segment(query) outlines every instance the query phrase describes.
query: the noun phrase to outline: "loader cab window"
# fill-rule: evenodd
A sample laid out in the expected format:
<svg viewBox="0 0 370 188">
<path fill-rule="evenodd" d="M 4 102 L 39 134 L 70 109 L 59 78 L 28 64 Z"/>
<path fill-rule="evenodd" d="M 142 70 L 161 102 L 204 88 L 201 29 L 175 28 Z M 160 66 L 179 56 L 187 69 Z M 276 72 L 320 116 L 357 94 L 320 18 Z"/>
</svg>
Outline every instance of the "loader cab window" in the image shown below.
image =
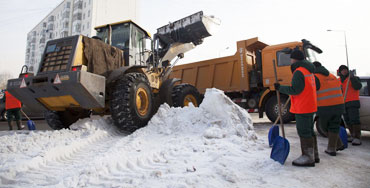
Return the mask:
<svg viewBox="0 0 370 188">
<path fill-rule="evenodd" d="M 130 38 L 130 24 L 128 23 L 122 23 L 124 24 L 120 24 L 112 26 L 112 28 L 111 45 L 123 50 L 123 49 L 127 49 L 131 47 L 129 46 Z"/>
<path fill-rule="evenodd" d="M 96 29 L 97 31 L 97 36 L 102 39 L 102 40 L 104 43 L 108 43 L 108 27 L 104 27 L 106 28 L 100 28 Z"/>
<path fill-rule="evenodd" d="M 131 31 L 132 39 L 132 48 L 135 58 L 135 62 L 141 64 L 145 64 L 145 61 L 142 55 L 145 47 L 145 35 L 143 31 L 134 25 L 132 25 L 132 33 Z"/>
<path fill-rule="evenodd" d="M 278 66 L 290 66 L 291 64 L 290 58 L 290 54 L 288 54 L 282 51 L 278 51 L 277 54 L 277 62 Z"/>
</svg>

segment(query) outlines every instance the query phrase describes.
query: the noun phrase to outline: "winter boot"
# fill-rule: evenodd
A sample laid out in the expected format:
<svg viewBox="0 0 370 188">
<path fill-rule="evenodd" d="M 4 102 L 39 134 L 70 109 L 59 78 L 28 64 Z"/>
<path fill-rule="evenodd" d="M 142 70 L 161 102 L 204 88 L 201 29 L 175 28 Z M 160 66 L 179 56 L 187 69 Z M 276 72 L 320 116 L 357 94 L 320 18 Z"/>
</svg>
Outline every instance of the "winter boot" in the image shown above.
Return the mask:
<svg viewBox="0 0 370 188">
<path fill-rule="evenodd" d="M 362 144 L 361 141 L 361 125 L 353 125 L 354 138 L 352 142 L 352 145 L 357 146 L 357 145 L 361 145 Z"/>
<path fill-rule="evenodd" d="M 22 130 L 26 127 L 23 125 L 21 125 L 21 121 L 20 120 L 16 120 L 16 125 L 17 123 L 18 130 Z"/>
<path fill-rule="evenodd" d="M 13 130 L 12 123 L 12 121 L 8 121 L 9 130 Z"/>
<path fill-rule="evenodd" d="M 336 151 L 341 151 L 345 149 L 345 147 L 340 137 L 338 135 L 337 144 Z"/>
<path fill-rule="evenodd" d="M 299 158 L 295 159 L 292 163 L 294 166 L 313 167 L 315 166 L 314 151 L 314 142 L 313 137 L 309 138 L 306 138 L 300 137 L 301 146 L 302 154 Z"/>
<path fill-rule="evenodd" d="M 315 136 L 317 135 L 313 136 L 314 146 L 313 144 L 314 148 L 314 157 L 315 163 L 319 163 L 320 161 L 318 150 L 317 141 L 317 136 Z"/>
<path fill-rule="evenodd" d="M 354 133 L 353 128 L 353 126 L 351 125 L 347 125 L 350 133 L 348 136 L 347 140 L 348 142 L 352 142 L 353 140 Z"/>
<path fill-rule="evenodd" d="M 328 145 L 326 151 L 325 149 L 325 153 L 326 153 L 332 156 L 336 156 L 336 152 L 337 142 L 339 134 L 338 133 L 328 132 Z"/>
</svg>

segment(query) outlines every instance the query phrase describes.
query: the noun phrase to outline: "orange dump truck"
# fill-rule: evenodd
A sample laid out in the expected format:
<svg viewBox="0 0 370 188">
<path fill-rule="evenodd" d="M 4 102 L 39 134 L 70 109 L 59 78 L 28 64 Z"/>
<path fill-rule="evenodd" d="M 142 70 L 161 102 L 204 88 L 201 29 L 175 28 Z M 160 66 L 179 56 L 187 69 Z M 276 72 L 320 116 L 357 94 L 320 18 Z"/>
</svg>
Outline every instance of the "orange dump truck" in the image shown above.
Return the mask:
<svg viewBox="0 0 370 188">
<path fill-rule="evenodd" d="M 179 78 L 184 83 L 188 83 L 194 85 L 204 95 L 206 88 L 217 88 L 222 90 L 235 102 L 245 109 L 258 109 L 259 117 L 263 118 L 263 111 L 271 121 L 275 121 L 278 116 L 278 108 L 276 94 L 273 84 L 275 81 L 273 66 L 273 60 L 275 60 L 277 67 L 278 81 L 283 85 L 289 85 L 291 80 L 292 74 L 290 67 L 290 52 L 294 49 L 298 48 L 304 51 L 306 59 L 312 61 L 316 61 L 316 54 L 323 52 L 308 41 L 304 39 L 300 42 L 293 42 L 275 45 L 268 45 L 258 40 L 258 38 L 250 38 L 252 39 L 237 41 L 237 51 L 234 55 L 175 66 L 170 76 L 172 78 Z M 294 120 L 294 116 L 289 112 L 290 104 L 283 111 L 283 121 L 288 122 Z M 288 98 L 288 95 L 280 95 L 282 103 L 285 103 Z"/>
</svg>

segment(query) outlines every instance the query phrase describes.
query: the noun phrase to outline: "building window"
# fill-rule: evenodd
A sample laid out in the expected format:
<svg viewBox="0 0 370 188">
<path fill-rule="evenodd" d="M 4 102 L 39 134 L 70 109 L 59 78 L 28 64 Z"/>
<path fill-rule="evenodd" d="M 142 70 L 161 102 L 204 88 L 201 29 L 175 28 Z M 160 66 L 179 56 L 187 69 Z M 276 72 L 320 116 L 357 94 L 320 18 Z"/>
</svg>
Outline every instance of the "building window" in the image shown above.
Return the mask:
<svg viewBox="0 0 370 188">
<path fill-rule="evenodd" d="M 85 29 L 85 25 L 83 25 L 82 28 L 83 32 Z"/>
<path fill-rule="evenodd" d="M 67 8 L 70 8 L 71 3 L 69 2 L 67 2 Z"/>
<path fill-rule="evenodd" d="M 88 21 L 87 24 L 87 28 L 91 27 L 90 26 Z"/>
<path fill-rule="evenodd" d="M 85 17 L 85 13 L 83 13 L 83 16 L 82 18 L 84 21 Z"/>
<path fill-rule="evenodd" d="M 88 10 L 88 17 L 90 17 L 90 10 Z"/>
<path fill-rule="evenodd" d="M 91 4 L 91 0 L 89 0 L 89 6 Z"/>
<path fill-rule="evenodd" d="M 84 8 L 86 8 L 86 2 L 84 2 Z"/>
</svg>

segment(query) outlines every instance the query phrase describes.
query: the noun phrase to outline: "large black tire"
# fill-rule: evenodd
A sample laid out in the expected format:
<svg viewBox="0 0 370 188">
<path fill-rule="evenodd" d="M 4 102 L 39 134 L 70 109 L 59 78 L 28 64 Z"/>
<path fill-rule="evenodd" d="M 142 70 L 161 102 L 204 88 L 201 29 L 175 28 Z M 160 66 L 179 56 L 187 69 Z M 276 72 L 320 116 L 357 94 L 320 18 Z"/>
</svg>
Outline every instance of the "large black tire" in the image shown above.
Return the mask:
<svg viewBox="0 0 370 188">
<path fill-rule="evenodd" d="M 324 137 L 327 137 L 327 132 L 320 126 L 319 117 L 316 117 L 314 121 L 315 121 L 315 123 L 316 129 L 319 134 Z"/>
<path fill-rule="evenodd" d="M 190 102 L 196 107 L 200 107 L 199 106 L 201 102 L 201 98 L 200 94 L 197 89 L 193 86 L 189 84 L 181 84 L 174 87 L 173 86 L 172 94 L 172 98 L 173 106 L 176 107 L 181 107 L 188 106 Z"/>
<path fill-rule="evenodd" d="M 69 128 L 70 125 L 74 123 L 79 119 L 81 118 L 85 118 L 90 116 L 90 112 L 89 110 L 85 110 L 73 111 L 68 110 L 66 111 L 46 111 L 44 115 L 45 117 L 46 122 L 48 123 L 49 127 L 55 130 L 59 130 L 65 128 Z"/>
<path fill-rule="evenodd" d="M 149 85 L 148 80 L 144 74 L 140 73 L 127 73 L 121 78 L 117 81 L 112 91 L 112 96 L 110 104 L 110 108 L 113 120 L 115 125 L 120 129 L 127 132 L 133 132 L 138 129 L 147 125 L 153 114 L 154 107 L 153 102 L 153 94 Z"/>
<path fill-rule="evenodd" d="M 278 103 L 276 95 L 272 95 L 268 100 L 265 106 L 265 111 L 268 118 L 271 122 L 275 122 L 275 121 L 278 117 Z M 290 101 L 286 108 L 283 108 L 283 107 L 285 103 L 288 99 L 288 97 L 284 95 L 282 95 L 280 96 L 281 100 L 282 114 L 283 123 L 287 123 L 294 120 L 295 118 L 294 114 L 293 114 L 289 112 L 290 106 Z"/>
<path fill-rule="evenodd" d="M 6 109 L 5 111 L 4 109 L 1 113 L 1 120 L 3 121 L 7 121 Z"/>
</svg>

